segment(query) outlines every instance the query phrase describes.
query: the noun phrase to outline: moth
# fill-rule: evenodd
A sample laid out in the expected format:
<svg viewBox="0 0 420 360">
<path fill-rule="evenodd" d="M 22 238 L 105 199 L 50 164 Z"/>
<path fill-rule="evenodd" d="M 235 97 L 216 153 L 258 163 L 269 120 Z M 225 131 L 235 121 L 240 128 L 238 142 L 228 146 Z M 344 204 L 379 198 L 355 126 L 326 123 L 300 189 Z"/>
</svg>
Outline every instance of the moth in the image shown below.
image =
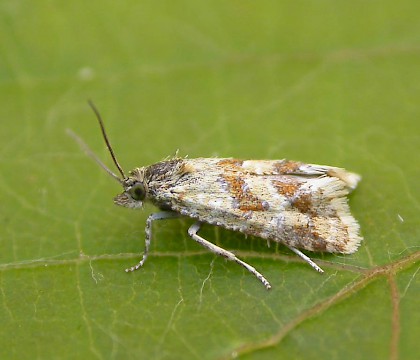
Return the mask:
<svg viewBox="0 0 420 360">
<path fill-rule="evenodd" d="M 224 249 L 201 237 L 198 233 L 203 223 L 214 225 L 283 244 L 322 274 L 322 269 L 299 249 L 318 252 L 350 254 L 357 250 L 362 240 L 359 224 L 350 213 L 347 197 L 350 191 L 354 190 L 362 177 L 356 174 L 337 167 L 311 164 L 287 160 L 244 160 L 229 158 L 199 158 L 193 159 L 174 157 L 148 166 L 135 168 L 126 175 L 119 163 L 109 142 L 101 116 L 93 103 L 89 103 L 96 115 L 103 137 L 113 161 L 121 176 L 117 176 L 96 156 L 78 136 L 71 132 L 69 133 L 95 161 L 109 174 L 121 184 L 124 191 L 113 199 L 115 204 L 134 209 L 141 209 L 146 201 L 154 205 L 161 211 L 151 214 L 146 220 L 144 252 L 140 262 L 125 271 L 131 272 L 141 268 L 148 257 L 152 233 L 152 225 L 154 221 L 186 216 L 197 220 L 188 230 L 188 235 L 195 241 L 214 253 L 239 264 L 253 274 L 268 289 L 272 288 L 269 281 L 251 265 L 240 259 L 232 252 Z"/>
</svg>

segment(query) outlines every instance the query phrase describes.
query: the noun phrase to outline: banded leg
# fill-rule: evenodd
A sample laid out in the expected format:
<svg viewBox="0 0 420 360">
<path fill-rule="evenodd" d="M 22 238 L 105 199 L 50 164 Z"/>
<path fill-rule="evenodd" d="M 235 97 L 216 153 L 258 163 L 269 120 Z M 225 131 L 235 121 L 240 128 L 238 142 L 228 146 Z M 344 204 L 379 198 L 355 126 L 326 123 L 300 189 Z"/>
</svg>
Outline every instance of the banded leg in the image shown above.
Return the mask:
<svg viewBox="0 0 420 360">
<path fill-rule="evenodd" d="M 324 273 L 324 271 L 312 260 L 306 255 L 299 250 L 291 246 L 286 245 L 288 248 L 300 257 L 309 264 L 312 268 L 321 273 Z"/>
<path fill-rule="evenodd" d="M 146 221 L 145 236 L 145 247 L 143 255 L 141 260 L 138 264 L 124 270 L 127 272 L 131 272 L 136 270 L 143 266 L 148 256 L 152 235 L 152 225 L 153 221 L 158 220 L 170 219 L 179 217 L 181 216 L 177 213 L 169 211 L 161 211 L 163 212 L 154 213 L 149 216 Z"/>
<path fill-rule="evenodd" d="M 263 284 L 267 290 L 271 288 L 270 284 L 261 273 L 260 273 L 253 267 L 241 260 L 236 257 L 233 253 L 226 250 L 206 240 L 198 235 L 197 233 L 199 230 L 201 225 L 200 222 L 196 222 L 188 229 L 188 233 L 191 238 L 212 252 L 216 254 L 224 257 L 241 265 L 259 279 Z"/>
</svg>

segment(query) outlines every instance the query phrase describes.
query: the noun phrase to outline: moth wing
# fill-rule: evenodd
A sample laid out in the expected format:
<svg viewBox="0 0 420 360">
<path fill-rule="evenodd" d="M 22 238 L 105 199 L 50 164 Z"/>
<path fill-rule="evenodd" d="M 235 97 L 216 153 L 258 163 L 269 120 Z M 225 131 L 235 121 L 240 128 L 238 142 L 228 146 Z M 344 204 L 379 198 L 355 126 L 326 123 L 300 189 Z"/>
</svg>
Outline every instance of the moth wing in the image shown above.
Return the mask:
<svg viewBox="0 0 420 360">
<path fill-rule="evenodd" d="M 301 176 L 307 178 L 324 176 L 335 177 L 341 180 L 345 183 L 345 186 L 352 190 L 356 188 L 357 184 L 361 180 L 361 176 L 355 173 L 349 172 L 342 168 L 323 165 L 309 164 L 284 159 L 282 160 L 264 160 L 260 161 L 256 160 L 247 160 L 242 163 L 242 166 L 246 173 L 253 175 L 280 175 Z"/>
<path fill-rule="evenodd" d="M 349 253 L 356 251 L 362 239 L 359 234 L 359 225 L 350 213 L 346 196 L 357 184 L 361 177 L 342 169 L 333 167 L 293 162 L 285 160 L 275 161 L 264 161 L 225 159 L 196 159 L 186 161 L 188 172 L 171 190 L 171 206 L 173 210 L 207 223 L 218 225 L 233 230 L 283 243 L 298 248 L 314 251 Z"/>
</svg>

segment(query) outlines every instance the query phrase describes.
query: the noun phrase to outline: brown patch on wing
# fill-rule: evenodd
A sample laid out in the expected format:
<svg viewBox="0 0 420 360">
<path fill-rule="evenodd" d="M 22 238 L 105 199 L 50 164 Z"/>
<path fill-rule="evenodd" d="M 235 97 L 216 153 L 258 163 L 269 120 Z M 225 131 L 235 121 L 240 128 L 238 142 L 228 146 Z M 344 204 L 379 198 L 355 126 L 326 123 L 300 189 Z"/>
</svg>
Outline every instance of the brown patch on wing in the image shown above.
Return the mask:
<svg viewBox="0 0 420 360">
<path fill-rule="evenodd" d="M 335 243 L 334 244 L 334 251 L 340 253 L 345 253 L 346 246 L 348 241 L 348 237 L 347 236 L 346 241 L 338 241 Z"/>
<path fill-rule="evenodd" d="M 289 202 L 291 206 L 299 211 L 299 212 L 313 216 L 317 215 L 316 207 L 313 202 L 312 197 L 310 193 L 306 193 L 301 190 L 301 183 L 295 180 L 285 181 L 276 180 L 272 180 L 272 183 L 280 195 L 287 197 Z"/>
<path fill-rule="evenodd" d="M 292 226 L 293 237 L 296 241 L 294 244 L 295 247 L 318 252 L 345 253 L 347 242 L 348 244 L 349 238 L 348 227 L 344 225 L 338 217 L 333 222 L 334 218 L 329 218 L 327 223 L 322 224 L 323 220 L 321 217 L 311 225 L 296 224 Z M 323 219 L 327 222 L 327 218 Z"/>
<path fill-rule="evenodd" d="M 292 181 L 288 181 L 272 180 L 272 184 L 276 189 L 279 194 L 284 196 L 291 197 L 295 196 L 295 195 L 299 189 L 300 185 L 298 182 Z"/>
<path fill-rule="evenodd" d="M 309 226 L 295 225 L 293 227 L 293 231 L 297 236 L 297 238 L 302 242 L 297 247 L 305 248 L 312 251 L 317 251 L 321 252 L 326 251 L 327 247 L 327 241 L 319 235 L 319 234 L 314 228 Z"/>
<path fill-rule="evenodd" d="M 229 159 L 223 159 L 218 162 L 217 163 L 216 165 L 231 169 L 232 170 L 239 170 L 238 168 L 242 167 L 244 161 L 239 159 L 227 158 Z"/>
<path fill-rule="evenodd" d="M 302 163 L 294 161 L 284 160 L 283 161 L 274 163 L 273 168 L 275 174 L 280 174 L 278 175 L 285 174 L 289 174 L 294 173 L 298 170 Z"/>
<path fill-rule="evenodd" d="M 291 205 L 302 213 L 307 214 L 314 216 L 316 215 L 316 210 L 313 205 L 312 199 L 310 194 L 306 193 L 302 193 L 292 200 Z"/>
<path fill-rule="evenodd" d="M 332 244 L 334 248 L 334 252 L 343 253 L 345 253 L 345 251 L 347 244 L 349 240 L 349 231 L 348 227 L 343 224 L 338 228 L 336 230 L 338 233 L 337 238 L 341 241 L 337 241 Z"/>
<path fill-rule="evenodd" d="M 267 203 L 251 193 L 246 184 L 244 180 L 239 176 L 228 175 L 224 175 L 223 178 L 227 182 L 231 195 L 237 202 L 236 208 L 240 209 L 242 211 L 263 211 L 267 209 Z"/>
</svg>

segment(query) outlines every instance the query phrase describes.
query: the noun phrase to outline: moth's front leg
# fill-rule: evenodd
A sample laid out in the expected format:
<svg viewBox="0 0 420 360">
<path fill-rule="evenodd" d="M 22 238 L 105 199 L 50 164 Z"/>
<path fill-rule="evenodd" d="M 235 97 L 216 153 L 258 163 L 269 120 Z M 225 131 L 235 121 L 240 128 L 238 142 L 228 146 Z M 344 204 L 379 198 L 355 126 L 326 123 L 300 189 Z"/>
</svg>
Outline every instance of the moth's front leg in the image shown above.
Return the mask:
<svg viewBox="0 0 420 360">
<path fill-rule="evenodd" d="M 126 269 L 125 272 L 131 272 L 136 270 L 143 266 L 148 256 L 152 235 L 152 223 L 156 220 L 160 220 L 176 218 L 180 217 L 180 214 L 170 211 L 161 211 L 163 212 L 154 213 L 149 216 L 146 221 L 145 236 L 145 249 L 141 260 L 138 264 Z"/>
</svg>

